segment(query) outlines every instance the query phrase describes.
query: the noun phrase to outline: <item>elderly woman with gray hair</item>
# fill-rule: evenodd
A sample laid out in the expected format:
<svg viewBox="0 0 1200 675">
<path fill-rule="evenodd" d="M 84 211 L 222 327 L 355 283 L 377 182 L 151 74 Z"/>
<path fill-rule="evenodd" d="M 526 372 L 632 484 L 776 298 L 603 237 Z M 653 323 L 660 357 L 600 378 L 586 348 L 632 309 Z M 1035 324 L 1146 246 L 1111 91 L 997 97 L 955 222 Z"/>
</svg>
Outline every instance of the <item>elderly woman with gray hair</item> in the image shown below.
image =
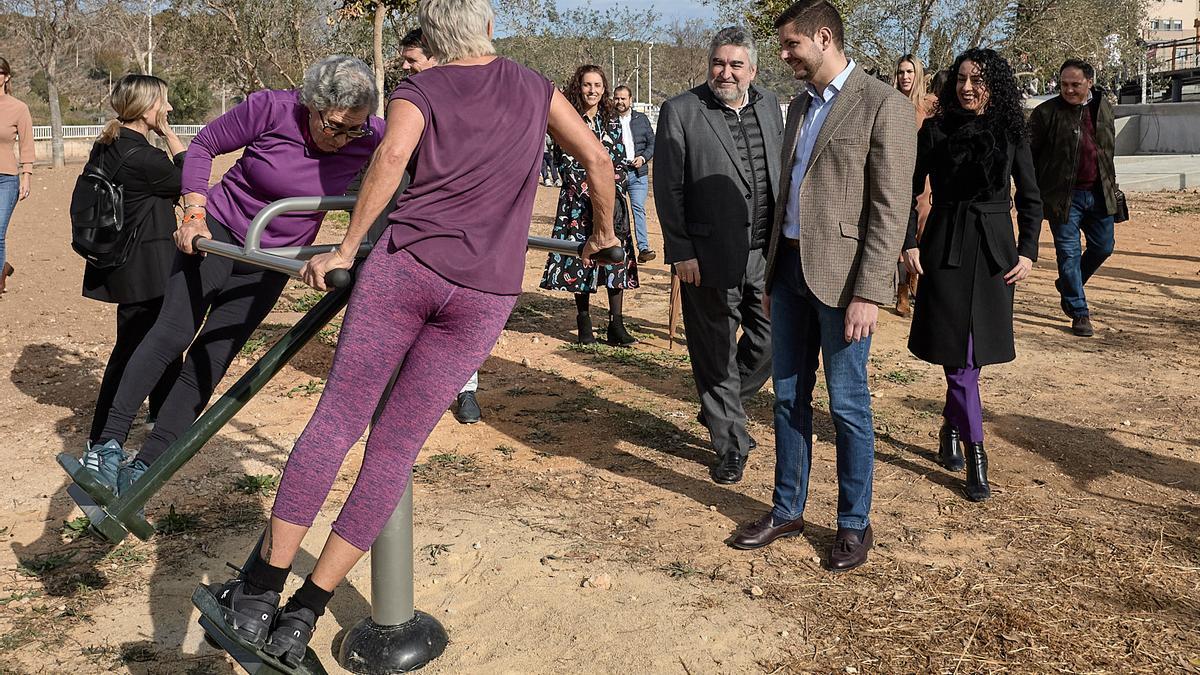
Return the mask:
<svg viewBox="0 0 1200 675">
<path fill-rule="evenodd" d="M 611 156 L 570 103 L 544 76 L 496 54 L 492 45 L 493 12 L 488 0 L 422 0 L 418 17 L 432 55 L 440 65 L 406 78 L 390 97 L 387 134 L 365 179 L 345 238 L 336 251 L 311 259 L 304 279 L 320 289 L 327 270 L 348 267 L 372 222 L 386 208 L 390 225 L 359 270 L 327 384 L 314 415 L 296 442 L 280 482 L 269 525 L 239 577 L 203 587 L 218 607 L 222 630 L 294 667 L 300 660 L 335 588 L 371 546 L 406 490 L 416 456 L 460 387 L 489 355 L 521 291 L 527 241 L 546 131 L 586 169 L 594 227 L 583 249 L 584 258 L 618 243 L 612 225 L 615 179 Z M 281 595 L 299 547 L 325 501 L 348 452 L 370 423 L 378 405 L 380 413 L 371 430 L 357 477 L 311 574 L 281 609 Z M 413 181 L 393 205 L 390 201 L 411 159 Z M 394 373 L 395 385 L 381 403 Z"/>
<path fill-rule="evenodd" d="M 301 91 L 259 91 L 206 126 L 191 142 L 182 174 L 184 216 L 173 237 L 180 250 L 168 281 L 159 317 L 129 360 L 101 433 L 85 453 L 82 464 L 118 494 L 136 480 L 202 412 L 234 356 L 273 307 L 288 277 L 218 256 L 199 256 L 190 245 L 197 235 L 228 243 L 242 243 L 251 220 L 266 204 L 292 196 L 342 194 L 367 163 L 384 135 L 384 121 L 370 115 L 378 101 L 372 71 L 360 60 L 346 56 L 330 56 L 308 68 Z M 137 411 L 169 365 L 187 350 L 184 366 L 161 407 L 154 428 L 134 459 L 124 463 L 124 446 Z M 267 247 L 308 245 L 315 239 L 323 213 L 289 213 L 270 222 L 261 241 Z M 243 154 L 214 187 L 208 185 L 214 157 L 241 150 Z"/>
</svg>

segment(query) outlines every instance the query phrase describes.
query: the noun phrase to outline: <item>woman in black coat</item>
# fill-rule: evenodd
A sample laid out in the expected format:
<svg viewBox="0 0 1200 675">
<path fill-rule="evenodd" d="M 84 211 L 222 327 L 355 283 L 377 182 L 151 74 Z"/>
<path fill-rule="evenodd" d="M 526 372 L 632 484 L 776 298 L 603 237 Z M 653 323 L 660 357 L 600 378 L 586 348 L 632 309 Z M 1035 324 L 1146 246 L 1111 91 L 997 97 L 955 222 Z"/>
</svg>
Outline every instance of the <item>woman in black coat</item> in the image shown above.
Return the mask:
<svg viewBox="0 0 1200 675">
<path fill-rule="evenodd" d="M 970 49 L 957 58 L 952 70 L 955 75 L 938 94 L 940 111 L 923 125 L 918 135 L 918 159 L 913 179 L 914 205 L 903 258 L 910 272 L 922 275 L 909 341 L 910 351 L 920 359 L 945 367 L 947 391 L 939 453 L 942 464 L 955 472 L 967 465 L 966 496 L 974 502 L 990 497 L 978 380 L 981 366 L 1014 360 L 1013 305 L 1015 285 L 1027 277 L 1037 256 L 1042 208 L 1025 127 L 1021 98 L 1010 65 L 992 49 Z M 932 208 L 919 247 L 915 239 L 916 197 L 924 190 L 927 176 L 932 190 Z M 1014 241 L 1010 197 L 1010 179 L 1016 185 L 1015 200 L 1019 234 Z"/>
<path fill-rule="evenodd" d="M 167 83 L 155 76 L 126 75 L 117 82 L 111 95 L 111 104 L 117 116 L 107 124 L 92 149 L 89 162 L 105 171 L 113 182 L 124 187 L 124 225 L 138 227 L 137 241 L 125 264 L 115 268 L 99 269 L 88 263 L 84 270 L 83 293 L 85 297 L 116 304 L 116 341 L 102 379 L 88 441 L 90 445 L 98 441 L 123 372 L 132 354 L 156 320 L 177 250 L 171 236 L 176 228 L 175 205 L 181 194 L 181 172 L 185 154 L 185 148 L 169 126 L 167 115 L 172 109 L 167 97 Z M 179 371 L 180 358 L 167 369 L 150 398 L 150 421 L 153 417 Z M 166 141 L 170 156 L 150 143 L 147 137 L 152 131 Z M 92 452 L 85 453 L 85 465 Z"/>
</svg>

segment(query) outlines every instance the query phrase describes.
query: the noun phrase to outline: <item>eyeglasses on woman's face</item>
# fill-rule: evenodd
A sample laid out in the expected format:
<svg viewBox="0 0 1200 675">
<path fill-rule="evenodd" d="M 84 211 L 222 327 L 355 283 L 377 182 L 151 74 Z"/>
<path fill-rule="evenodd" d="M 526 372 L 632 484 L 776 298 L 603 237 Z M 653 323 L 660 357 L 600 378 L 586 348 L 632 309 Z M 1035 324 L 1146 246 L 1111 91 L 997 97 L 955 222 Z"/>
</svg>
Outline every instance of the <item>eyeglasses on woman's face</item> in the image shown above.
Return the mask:
<svg viewBox="0 0 1200 675">
<path fill-rule="evenodd" d="M 322 125 L 322 132 L 327 137 L 336 137 L 342 135 L 352 139 L 357 139 L 373 135 L 373 130 L 364 124 L 357 125 L 352 127 L 347 127 L 331 123 L 326 120 L 323 111 L 316 110 Z"/>
</svg>

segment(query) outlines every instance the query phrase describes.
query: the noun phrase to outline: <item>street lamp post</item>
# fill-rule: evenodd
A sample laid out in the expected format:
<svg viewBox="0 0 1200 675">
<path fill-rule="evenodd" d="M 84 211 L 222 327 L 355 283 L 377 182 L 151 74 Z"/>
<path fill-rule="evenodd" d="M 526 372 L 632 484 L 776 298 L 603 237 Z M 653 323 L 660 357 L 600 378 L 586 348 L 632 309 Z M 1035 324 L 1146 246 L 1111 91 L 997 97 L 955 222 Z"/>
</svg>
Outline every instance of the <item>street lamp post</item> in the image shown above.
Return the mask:
<svg viewBox="0 0 1200 675">
<path fill-rule="evenodd" d="M 649 43 L 648 58 L 648 68 L 649 72 L 648 77 L 648 92 L 647 103 L 652 105 L 653 99 L 653 52 L 654 42 Z"/>
</svg>

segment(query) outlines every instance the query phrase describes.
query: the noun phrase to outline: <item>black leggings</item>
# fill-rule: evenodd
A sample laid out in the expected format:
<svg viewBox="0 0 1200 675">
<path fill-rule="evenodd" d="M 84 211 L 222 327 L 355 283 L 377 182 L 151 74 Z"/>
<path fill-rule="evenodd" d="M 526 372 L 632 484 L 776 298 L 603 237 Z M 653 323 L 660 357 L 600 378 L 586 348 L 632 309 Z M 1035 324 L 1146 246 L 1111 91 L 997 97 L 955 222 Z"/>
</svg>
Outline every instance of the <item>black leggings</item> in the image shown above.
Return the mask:
<svg viewBox="0 0 1200 675">
<path fill-rule="evenodd" d="M 143 302 L 118 304 L 116 310 L 116 341 L 108 361 L 100 386 L 88 439 L 94 443 L 98 442 L 107 422 L 108 414 L 125 369 L 135 350 L 149 332 L 159 315 L 164 298 L 160 297 Z M 172 361 L 149 395 L 149 414 L 152 419 L 156 417 L 173 383 L 178 376 L 182 365 L 182 356 Z"/>
<path fill-rule="evenodd" d="M 609 316 L 621 316 L 623 313 L 623 289 L 607 288 L 609 303 Z M 590 307 L 590 293 L 576 293 L 574 296 L 578 313 L 584 313 L 589 311 Z"/>
<path fill-rule="evenodd" d="M 124 445 L 138 409 L 172 362 L 186 350 L 187 354 L 182 367 L 163 403 L 154 429 L 136 457 L 149 466 L 190 426 L 204 409 L 229 365 L 258 325 L 270 312 L 288 280 L 287 275 L 267 271 L 214 255 L 201 257 L 179 253 L 168 283 L 158 319 L 131 357 L 119 384 L 99 441 L 115 440 Z M 210 218 L 208 224 L 215 241 L 232 242 L 232 237 L 224 227 Z"/>
</svg>

